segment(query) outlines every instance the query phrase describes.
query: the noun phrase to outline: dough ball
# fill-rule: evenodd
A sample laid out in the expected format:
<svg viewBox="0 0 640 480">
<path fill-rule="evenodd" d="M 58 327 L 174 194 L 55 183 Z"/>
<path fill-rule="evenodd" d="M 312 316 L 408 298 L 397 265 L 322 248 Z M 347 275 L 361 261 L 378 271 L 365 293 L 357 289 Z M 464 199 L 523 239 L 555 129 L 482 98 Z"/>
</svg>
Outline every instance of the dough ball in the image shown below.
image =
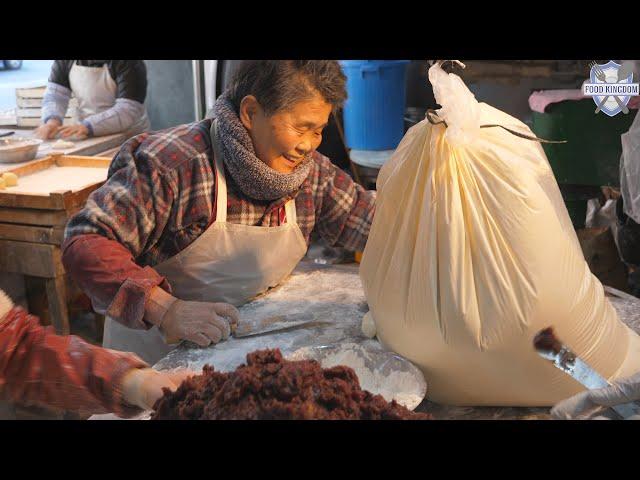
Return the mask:
<svg viewBox="0 0 640 480">
<path fill-rule="evenodd" d="M 76 145 L 72 142 L 71 142 L 63 140 L 57 140 L 56 142 L 52 144 L 52 148 L 58 150 L 63 150 L 72 148 Z"/>
<path fill-rule="evenodd" d="M 5 186 L 9 187 L 16 186 L 17 186 L 18 182 L 18 176 L 14 173 L 10 172 L 6 172 L 2 174 L 2 179 L 4 180 Z"/>
<path fill-rule="evenodd" d="M 0 190 L 4 190 L 6 187 L 5 181 L 3 177 L 0 177 Z"/>
<path fill-rule="evenodd" d="M 362 332 L 367 338 L 371 338 L 375 337 L 377 333 L 375 323 L 372 316 L 371 311 L 368 311 L 364 316 L 362 320 L 361 328 Z"/>
</svg>

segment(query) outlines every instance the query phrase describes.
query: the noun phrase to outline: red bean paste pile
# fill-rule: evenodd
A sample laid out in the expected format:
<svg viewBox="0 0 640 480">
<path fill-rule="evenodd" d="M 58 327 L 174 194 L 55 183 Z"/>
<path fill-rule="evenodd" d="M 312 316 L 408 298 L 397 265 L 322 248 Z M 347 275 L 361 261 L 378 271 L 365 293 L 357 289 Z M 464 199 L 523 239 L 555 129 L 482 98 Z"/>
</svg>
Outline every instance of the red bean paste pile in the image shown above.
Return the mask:
<svg viewBox="0 0 640 480">
<path fill-rule="evenodd" d="M 296 420 L 319 419 L 346 420 L 350 419 L 377 420 L 432 419 L 431 415 L 412 412 L 394 401 L 388 402 L 382 397 L 361 389 L 355 372 L 350 367 L 340 366 L 324 369 L 314 360 L 290 361 L 283 359 L 281 352 L 277 349 L 256 351 L 247 355 L 247 364 L 239 366 L 235 371 L 226 373 L 216 372 L 212 366 L 205 366 L 202 375 L 189 378 L 173 393 L 165 389 L 164 396 L 156 402 L 152 420 Z"/>
</svg>

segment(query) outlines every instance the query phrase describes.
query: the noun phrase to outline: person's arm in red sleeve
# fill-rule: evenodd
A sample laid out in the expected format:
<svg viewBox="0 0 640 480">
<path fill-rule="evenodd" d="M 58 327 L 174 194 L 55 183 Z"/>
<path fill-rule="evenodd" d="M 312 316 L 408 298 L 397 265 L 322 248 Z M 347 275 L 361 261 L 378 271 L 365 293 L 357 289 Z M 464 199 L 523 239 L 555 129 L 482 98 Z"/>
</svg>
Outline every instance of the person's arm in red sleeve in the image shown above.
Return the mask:
<svg viewBox="0 0 640 480">
<path fill-rule="evenodd" d="M 168 220 L 173 199 L 173 188 L 171 172 L 164 175 L 147 155 L 136 150 L 138 145 L 134 139 L 126 143 L 111 164 L 107 182 L 90 196 L 84 208 L 71 218 L 66 228 L 62 259 L 65 269 L 91 299 L 95 309 L 130 328 L 149 329 L 153 323 L 147 322 L 145 309 L 153 305 L 148 302 L 153 293 L 164 289 L 170 293 L 170 287 L 164 278 L 151 267 L 140 267 L 135 261 L 148 247 L 158 241 Z"/>
<path fill-rule="evenodd" d="M 128 417 L 140 413 L 143 409 L 151 408 L 156 399 L 162 395 L 162 388 L 175 389 L 191 372 L 185 371 L 166 374 L 149 369 L 147 364 L 133 354 L 113 351 L 92 345 L 75 336 L 60 336 L 55 334 L 51 327 L 42 327 L 35 316 L 30 315 L 20 307 L 14 307 L 6 295 L 0 290 L 0 397 L 18 404 L 44 406 L 50 408 L 98 413 L 115 413 L 121 417 Z"/>
<path fill-rule="evenodd" d="M 11 310 L 0 322 L 0 392 L 4 398 L 12 402 L 27 405 L 36 405 L 59 409 L 103 413 L 113 412 L 123 417 L 130 416 L 140 412 L 139 408 L 127 405 L 123 398 L 121 388 L 123 376 L 132 369 L 140 369 L 148 366 L 134 355 L 103 349 L 87 343 L 75 336 L 58 336 L 49 328 L 42 327 L 36 318 L 18 307 Z"/>
<path fill-rule="evenodd" d="M 140 267 L 135 261 L 130 251 L 118 242 L 96 234 L 88 234 L 73 237 L 65 241 L 62 247 L 63 253 L 63 263 L 67 272 L 90 298 L 95 311 L 109 316 L 130 328 L 147 329 L 153 325 L 144 314 L 149 304 L 149 299 L 155 287 L 171 292 L 170 284 L 151 267 Z"/>
</svg>

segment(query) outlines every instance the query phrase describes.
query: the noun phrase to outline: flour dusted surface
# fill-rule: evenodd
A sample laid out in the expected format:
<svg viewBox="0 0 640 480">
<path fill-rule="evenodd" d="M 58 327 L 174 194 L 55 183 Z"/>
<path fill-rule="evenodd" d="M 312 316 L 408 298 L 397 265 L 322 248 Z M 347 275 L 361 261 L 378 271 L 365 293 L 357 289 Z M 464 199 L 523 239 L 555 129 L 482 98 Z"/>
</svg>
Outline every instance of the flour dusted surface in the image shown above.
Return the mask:
<svg viewBox="0 0 640 480">
<path fill-rule="evenodd" d="M 53 166 L 48 169 L 36 172 L 32 174 L 19 177 L 19 182 L 17 186 L 12 188 L 11 193 L 40 194 L 47 195 L 52 192 L 61 191 L 76 191 L 94 183 L 106 181 L 108 169 L 104 168 L 82 167 L 65 167 Z"/>
</svg>

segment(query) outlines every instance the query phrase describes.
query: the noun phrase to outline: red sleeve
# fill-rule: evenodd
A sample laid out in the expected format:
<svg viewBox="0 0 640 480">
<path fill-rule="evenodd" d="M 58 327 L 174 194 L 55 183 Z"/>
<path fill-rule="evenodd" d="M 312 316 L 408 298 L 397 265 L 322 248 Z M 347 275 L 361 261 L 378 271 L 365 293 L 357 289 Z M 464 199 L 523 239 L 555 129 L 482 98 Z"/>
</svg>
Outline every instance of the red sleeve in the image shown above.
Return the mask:
<svg viewBox="0 0 640 480">
<path fill-rule="evenodd" d="M 140 413 L 140 409 L 127 405 L 122 398 L 121 381 L 124 374 L 131 369 L 148 367 L 145 363 L 133 354 L 113 351 L 92 345 L 75 336 L 57 336 L 51 327 L 42 327 L 36 317 L 29 315 L 19 307 L 15 307 L 0 322 L 0 391 L 3 397 L 14 403 L 45 406 L 52 408 L 97 413 L 113 412 L 122 417 L 130 416 Z"/>
<path fill-rule="evenodd" d="M 160 286 L 171 294 L 171 289 L 166 279 L 150 267 L 142 267 L 136 264 L 129 250 L 118 242 L 97 234 L 88 234 L 71 237 L 63 243 L 63 263 L 66 271 L 77 283 L 82 290 L 91 298 L 95 310 L 110 317 L 128 327 L 138 329 L 149 329 L 152 325 L 144 320 L 145 304 L 153 287 Z"/>
</svg>

